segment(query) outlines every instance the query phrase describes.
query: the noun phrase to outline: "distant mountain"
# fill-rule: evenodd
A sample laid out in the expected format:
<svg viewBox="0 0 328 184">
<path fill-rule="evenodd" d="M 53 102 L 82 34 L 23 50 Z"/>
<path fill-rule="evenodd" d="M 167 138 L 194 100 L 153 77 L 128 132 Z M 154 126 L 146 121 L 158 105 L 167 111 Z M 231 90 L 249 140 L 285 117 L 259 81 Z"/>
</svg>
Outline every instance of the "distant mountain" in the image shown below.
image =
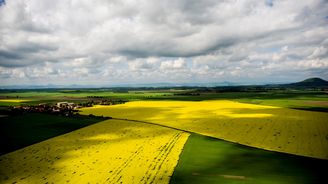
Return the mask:
<svg viewBox="0 0 328 184">
<path fill-rule="evenodd" d="M 285 85 L 288 87 L 298 87 L 303 88 L 301 87 L 308 88 L 328 88 L 328 81 L 326 81 L 320 78 L 308 78 L 308 79 L 298 82 Z"/>
<path fill-rule="evenodd" d="M 69 85 L 60 85 L 48 84 L 46 85 L 16 85 L 4 86 L 0 86 L 0 90 L 3 89 L 67 89 L 65 88 L 69 89 L 84 88 L 96 88 L 99 86 L 87 85 L 75 85 L 77 84 Z"/>
<path fill-rule="evenodd" d="M 168 82 L 156 83 L 147 83 L 123 84 L 118 84 L 107 86 L 110 87 L 131 87 L 135 88 L 142 87 L 152 87 L 156 88 L 167 87 L 206 87 L 225 86 L 237 86 L 240 84 L 225 81 L 223 82 L 218 82 L 200 83 L 202 82 L 196 83 L 172 83 Z"/>
<path fill-rule="evenodd" d="M 184 87 L 213 88 L 232 89 L 236 90 L 240 90 L 248 88 L 254 88 L 258 89 L 260 88 L 264 89 L 273 88 L 290 88 L 303 89 L 309 88 L 324 89 L 328 89 L 328 82 L 320 78 L 310 78 L 299 82 L 286 84 L 256 84 L 234 83 L 226 81 L 219 82 L 199 83 L 164 83 L 166 82 L 158 83 L 146 83 L 142 84 L 138 83 L 134 84 L 133 83 L 127 84 L 127 83 L 107 85 L 81 85 L 77 84 L 69 85 L 58 85 L 54 84 L 40 85 L 18 85 L 4 86 L 0 86 L 0 90 L 13 89 L 70 89 L 104 88 L 175 88 Z"/>
</svg>

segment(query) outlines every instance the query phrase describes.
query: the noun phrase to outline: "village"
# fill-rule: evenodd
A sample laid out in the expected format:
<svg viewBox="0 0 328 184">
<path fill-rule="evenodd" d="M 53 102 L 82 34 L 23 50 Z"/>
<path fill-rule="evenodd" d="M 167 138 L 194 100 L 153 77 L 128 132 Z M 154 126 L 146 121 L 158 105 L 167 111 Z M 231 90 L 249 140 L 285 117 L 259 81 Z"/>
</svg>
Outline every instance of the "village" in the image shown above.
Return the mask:
<svg viewBox="0 0 328 184">
<path fill-rule="evenodd" d="M 26 105 L 14 106 L 10 107 L 11 113 L 13 114 L 34 113 L 45 113 L 61 115 L 66 116 L 72 116 L 76 114 L 78 114 L 80 108 L 87 107 L 91 107 L 95 105 L 111 105 L 122 104 L 128 102 L 125 100 L 91 100 L 91 101 L 79 103 L 67 102 L 67 101 L 52 103 L 41 103 L 37 105 Z"/>
</svg>

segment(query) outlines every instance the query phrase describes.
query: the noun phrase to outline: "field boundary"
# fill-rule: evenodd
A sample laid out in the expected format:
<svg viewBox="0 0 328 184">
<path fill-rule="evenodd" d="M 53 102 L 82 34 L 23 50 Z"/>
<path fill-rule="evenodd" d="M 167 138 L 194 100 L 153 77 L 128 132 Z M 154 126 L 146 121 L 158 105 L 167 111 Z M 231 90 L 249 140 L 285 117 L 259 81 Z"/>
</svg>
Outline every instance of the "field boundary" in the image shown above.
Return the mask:
<svg viewBox="0 0 328 184">
<path fill-rule="evenodd" d="M 137 120 L 130 119 L 120 118 L 116 118 L 112 117 L 111 119 L 116 120 L 126 121 L 133 122 L 142 123 L 154 125 L 163 127 L 176 130 L 181 131 L 187 133 L 195 133 L 201 135 L 203 135 L 195 132 L 194 132 L 186 130 L 185 130 L 178 128 L 172 127 L 165 125 L 163 125 L 155 123 L 145 121 Z"/>
<path fill-rule="evenodd" d="M 309 158 L 312 158 L 324 160 L 328 160 L 328 159 L 319 157 L 314 157 L 298 154 L 291 153 L 278 151 L 275 150 L 258 147 L 252 146 L 229 140 L 208 135 L 199 133 L 197 132 L 191 131 L 169 126 L 145 121 L 137 120 L 122 118 L 117 118 L 113 117 L 110 119 L 117 120 L 126 121 L 140 123 L 150 124 L 172 129 L 184 132 L 186 133 L 195 134 L 212 138 L 223 141 L 225 141 L 236 144 L 241 146 L 245 146 L 251 148 L 259 149 L 272 152 L 283 154 L 293 155 L 298 156 Z"/>
</svg>

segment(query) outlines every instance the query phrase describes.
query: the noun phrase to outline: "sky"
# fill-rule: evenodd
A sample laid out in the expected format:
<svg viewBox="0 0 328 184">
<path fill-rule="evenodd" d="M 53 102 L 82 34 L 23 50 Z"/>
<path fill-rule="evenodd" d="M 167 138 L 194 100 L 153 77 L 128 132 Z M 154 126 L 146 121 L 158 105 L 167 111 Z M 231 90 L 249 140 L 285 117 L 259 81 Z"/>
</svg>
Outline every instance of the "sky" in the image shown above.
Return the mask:
<svg viewBox="0 0 328 184">
<path fill-rule="evenodd" d="M 318 77 L 328 80 L 328 0 L 221 0 L 116 0 L 6 0 L 0 7 L 0 85 L 45 85 L 49 84 L 64 85 L 78 84 L 107 86 L 121 84 L 170 83 L 218 83 L 226 81 L 242 84 L 281 83 L 299 81 L 309 77 Z"/>
</svg>

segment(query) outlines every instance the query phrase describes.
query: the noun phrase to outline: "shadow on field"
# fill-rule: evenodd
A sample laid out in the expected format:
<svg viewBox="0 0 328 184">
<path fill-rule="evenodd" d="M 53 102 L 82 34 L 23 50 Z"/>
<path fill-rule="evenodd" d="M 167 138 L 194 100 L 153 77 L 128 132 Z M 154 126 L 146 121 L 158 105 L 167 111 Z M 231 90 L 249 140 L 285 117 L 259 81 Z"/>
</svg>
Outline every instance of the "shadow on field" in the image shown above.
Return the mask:
<svg viewBox="0 0 328 184">
<path fill-rule="evenodd" d="M 173 120 L 176 119 L 185 119 L 196 118 L 201 119 L 210 117 L 223 118 L 258 118 L 269 117 L 277 115 L 282 112 L 277 109 L 283 109 L 278 107 L 272 108 L 242 108 L 227 108 L 223 106 L 218 106 L 217 108 L 209 109 L 205 106 L 203 107 L 201 106 L 205 104 L 199 104 L 199 108 L 195 109 L 189 109 L 184 106 L 180 106 L 156 107 L 157 106 L 149 107 L 144 107 L 118 106 L 111 108 L 104 107 L 100 107 L 100 109 L 84 109 L 82 114 L 92 114 L 102 116 L 100 115 L 108 116 L 116 118 L 124 118 L 129 119 L 151 121 L 165 119 Z"/>
<path fill-rule="evenodd" d="M 151 119 L 160 115 L 166 115 L 170 112 L 170 115 L 179 115 L 173 111 L 176 108 L 182 108 L 180 107 L 176 107 L 174 108 L 170 107 L 164 108 L 166 107 L 141 107 L 143 106 L 137 107 L 117 106 L 112 106 L 112 108 L 107 108 L 110 106 L 102 106 L 104 107 L 96 108 L 88 108 L 82 109 L 82 114 L 87 114 L 85 115 L 92 114 L 98 116 L 106 116 L 123 118 L 130 119 Z"/>
<path fill-rule="evenodd" d="M 309 111 L 324 112 L 328 112 L 328 106 L 326 107 L 296 107 L 291 109 L 302 110 Z"/>
<path fill-rule="evenodd" d="M 160 103 L 150 102 L 127 104 L 121 106 L 103 107 L 88 109 L 84 113 L 94 113 L 100 115 L 107 115 L 116 118 L 142 121 L 176 128 L 182 130 L 223 139 L 246 145 L 293 154 L 309 156 L 317 158 L 327 158 L 326 126 L 323 122 L 328 118 L 328 114 L 320 112 L 312 112 L 276 107 L 241 104 L 229 101 L 217 101 L 217 103 L 211 101 L 199 102 L 181 102 L 177 103 L 170 101 Z"/>
<path fill-rule="evenodd" d="M 192 134 L 185 145 L 178 164 L 171 179 L 170 183 L 201 183 L 275 183 L 302 184 L 327 183 L 328 179 L 326 175 L 328 170 L 327 169 L 328 160 L 323 160 L 298 156 L 267 151 L 231 143 L 219 140 L 198 135 Z"/>
<path fill-rule="evenodd" d="M 188 95 L 181 95 L 167 96 L 163 96 L 150 98 L 148 99 L 161 100 L 173 100 L 192 101 L 213 100 L 222 100 L 220 99 L 226 100 L 228 99 L 233 100 L 237 100 L 246 98 L 264 100 L 286 99 L 294 99 L 306 97 L 314 97 L 318 98 L 322 97 L 325 98 L 326 93 L 320 92 L 302 92 L 280 91 L 257 92 L 256 92 L 247 91 L 243 92 L 231 92 L 203 93 L 199 93 L 201 94 L 196 96 Z"/>
<path fill-rule="evenodd" d="M 63 181 L 62 178 L 71 178 L 97 172 L 99 174 L 109 173 L 109 171 L 100 169 L 98 171 L 96 164 L 102 164 L 102 158 L 106 159 L 106 157 L 98 155 L 104 154 L 102 152 L 108 152 L 111 144 L 119 143 L 123 145 L 130 140 L 135 140 L 148 138 L 147 132 L 153 132 L 152 125 L 140 124 L 132 122 L 121 124 L 116 123 L 116 126 L 108 126 L 113 129 L 106 128 L 106 124 L 110 124 L 113 120 L 108 120 L 75 131 L 68 134 L 65 134 L 29 147 L 4 155 L 0 157 L 0 183 L 9 183 L 22 182 L 37 183 L 51 181 Z M 166 128 L 161 128 L 156 131 L 156 136 L 161 136 L 169 133 L 170 129 Z M 141 126 L 143 129 L 142 133 L 139 131 Z M 77 163 L 75 158 L 79 158 L 80 159 Z M 114 135 L 109 139 L 108 135 Z M 67 183 L 72 182 L 68 179 Z M 121 133 L 118 136 L 117 132 Z M 110 151 L 115 152 L 115 150 L 111 150 Z"/>
<path fill-rule="evenodd" d="M 83 127 L 105 120 L 106 118 L 97 117 L 79 116 L 68 117 L 56 115 L 41 113 L 11 114 L 8 112 L 6 117 L 1 117 L 0 130 L 0 155 L 2 155 L 22 148 L 45 140 L 56 136 L 64 134 Z"/>
</svg>

